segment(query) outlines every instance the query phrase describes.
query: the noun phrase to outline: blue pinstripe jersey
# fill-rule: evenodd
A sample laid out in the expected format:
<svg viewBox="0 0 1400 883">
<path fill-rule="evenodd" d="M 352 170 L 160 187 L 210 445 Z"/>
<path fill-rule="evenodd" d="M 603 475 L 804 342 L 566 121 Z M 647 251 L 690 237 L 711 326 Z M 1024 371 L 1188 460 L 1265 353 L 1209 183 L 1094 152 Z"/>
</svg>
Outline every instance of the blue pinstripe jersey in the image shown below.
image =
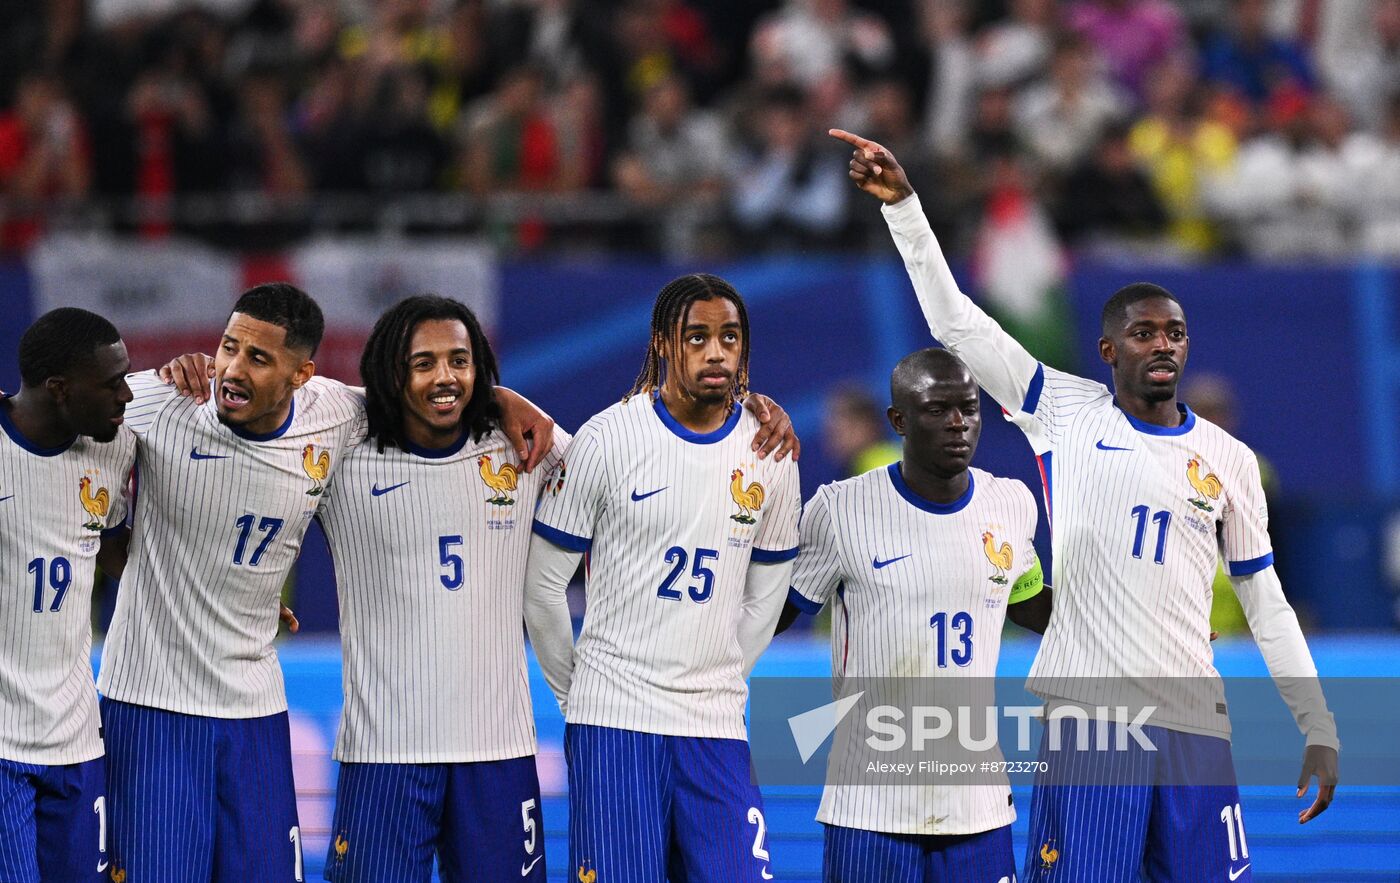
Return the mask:
<svg viewBox="0 0 1400 883">
<path fill-rule="evenodd" d="M 27 763 L 58 765 L 89 761 L 103 754 L 91 661 L 91 598 L 95 576 L 95 559 L 103 531 L 120 528 L 126 514 L 128 481 L 135 458 L 135 438 L 125 426 L 109 444 L 82 437 L 55 449 L 40 449 L 22 436 L 0 408 L 0 565 L 9 592 L 0 613 L 0 758 Z"/>
<path fill-rule="evenodd" d="M 744 707 L 747 695 L 738 627 L 750 561 L 781 561 L 796 555 L 800 493 L 795 462 L 757 459 L 750 446 L 758 421 L 738 405 L 722 428 L 705 435 L 690 432 L 673 419 L 658 399 L 637 395 L 594 416 L 578 431 L 566 459 L 562 490 L 542 499 L 534 530 L 565 548 L 590 552 L 585 621 L 575 649 L 575 668 L 568 698 L 568 721 L 667 735 L 745 739 Z"/>
<path fill-rule="evenodd" d="M 322 501 L 320 514 L 334 558 L 340 604 L 345 704 L 334 756 L 340 761 L 362 763 L 450 763 L 498 760 L 535 754 L 536 748 L 522 625 L 523 588 L 532 514 L 543 483 L 570 443 L 568 434 L 556 428 L 554 448 L 531 474 L 521 473 L 512 445 L 499 429 L 474 442 L 464 435 L 457 445 L 441 450 L 386 448 L 380 453 L 372 440 L 359 445 L 347 457 Z"/>
<path fill-rule="evenodd" d="M 98 685 L 105 696 L 125 702 L 191 714 L 230 718 L 260 717 L 287 710 L 281 670 L 273 644 L 278 628 L 278 601 L 324 489 L 349 450 L 364 434 L 364 411 L 359 396 L 339 382 L 315 377 L 294 393 L 292 410 L 282 428 L 260 437 L 221 424 L 213 400 L 200 405 L 161 382 L 152 371 L 128 377 L 135 399 L 127 408 L 127 422 L 139 439 L 136 517 L 130 553 L 102 661 Z"/>
<path fill-rule="evenodd" d="M 806 505 L 801 521 L 801 546 L 793 576 L 791 600 L 813 612 L 829 601 L 833 604 L 832 662 L 836 696 L 847 678 L 974 678 L 968 689 L 990 688 L 995 675 L 1007 605 L 1033 597 L 1043 587 L 1033 542 L 1037 519 L 1035 500 L 1023 483 L 972 468 L 967 493 L 950 504 L 937 504 L 919 497 L 903 480 L 898 463 L 822 487 Z M 899 834 L 971 834 L 1007 825 L 1015 818 L 1004 774 L 999 784 L 945 786 L 929 783 L 890 785 L 831 784 L 825 788 L 817 819 L 839 826 Z M 842 747 L 831 751 L 829 782 L 857 782 L 870 752 Z"/>
</svg>

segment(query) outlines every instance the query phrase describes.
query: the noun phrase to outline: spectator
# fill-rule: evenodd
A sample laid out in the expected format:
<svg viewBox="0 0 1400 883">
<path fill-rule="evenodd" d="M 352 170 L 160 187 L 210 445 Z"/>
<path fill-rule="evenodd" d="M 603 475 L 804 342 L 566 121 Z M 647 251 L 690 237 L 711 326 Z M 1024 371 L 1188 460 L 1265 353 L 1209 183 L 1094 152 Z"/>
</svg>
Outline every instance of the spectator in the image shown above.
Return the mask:
<svg viewBox="0 0 1400 883">
<path fill-rule="evenodd" d="M 773 248 L 790 248 L 811 245 L 833 245 L 845 224 L 848 191 L 845 154 L 819 138 L 806 112 L 805 96 L 797 87 L 787 87 L 769 93 L 758 120 L 758 146 L 743 161 L 746 174 L 733 176 L 732 207 L 734 216 L 748 243 Z"/>
<path fill-rule="evenodd" d="M 1364 3 L 1359 2 L 1341 5 L 1372 9 L 1373 27 L 1363 30 L 1360 40 L 1325 61 L 1331 61 L 1326 70 L 1329 83 L 1361 125 L 1372 132 L 1380 132 L 1386 124 L 1388 108 L 1393 98 L 1400 94 L 1400 0 L 1376 0 Z"/>
<path fill-rule="evenodd" d="M 286 105 L 284 80 L 274 68 L 251 71 L 242 83 L 239 96 L 239 115 L 233 129 L 230 148 L 231 184 L 235 191 L 262 194 L 278 198 L 301 196 L 309 189 L 310 180 L 289 126 L 289 115 Z"/>
<path fill-rule="evenodd" d="M 779 71 L 782 78 L 790 79 L 807 88 L 813 88 L 823 80 L 834 75 L 849 63 L 854 63 L 864 72 L 885 71 L 894 61 L 894 42 L 889 28 L 884 20 L 871 13 L 852 9 L 848 0 L 786 0 L 781 10 L 758 23 L 751 41 L 751 60 L 754 66 Z"/>
<path fill-rule="evenodd" d="M 388 196 L 437 189 L 450 156 L 449 144 L 430 124 L 428 106 L 431 73 L 422 67 L 400 66 L 380 79 L 378 99 L 367 119 L 367 129 L 360 163 L 362 180 L 370 191 Z"/>
<path fill-rule="evenodd" d="M 1232 167 L 1238 145 L 1230 127 L 1202 116 L 1196 106 L 1203 96 L 1196 90 L 1194 65 L 1180 57 L 1168 60 L 1154 70 L 1148 84 L 1148 113 L 1133 126 L 1129 140 L 1134 154 L 1144 164 L 1155 191 L 1170 218 L 1169 235 L 1175 251 L 1187 255 L 1204 255 L 1220 245 L 1220 233 L 1202 205 L 1202 194 L 1211 179 Z"/>
<path fill-rule="evenodd" d="M 855 476 L 900 460 L 901 447 L 889 438 L 889 424 L 885 414 L 876 401 L 864 388 L 850 383 L 838 385 L 827 397 L 823 429 L 823 443 L 826 455 L 838 466 L 842 478 Z"/>
<path fill-rule="evenodd" d="M 1091 47 L 1080 38 L 1068 37 L 1061 40 L 1054 53 L 1048 80 L 1030 88 L 1021 97 L 1017 111 L 1017 128 L 1034 156 L 1052 171 L 1064 172 L 1085 158 L 1104 130 L 1113 122 L 1124 117 L 1129 109 L 1126 101 L 1109 80 L 1096 72 Z"/>
<path fill-rule="evenodd" d="M 963 0 L 926 0 L 920 5 L 924 34 L 932 56 L 931 82 L 925 114 L 927 130 L 926 139 L 938 154 L 947 157 L 963 155 L 968 148 L 967 142 L 975 100 L 976 76 L 975 55 L 970 35 L 967 10 Z"/>
<path fill-rule="evenodd" d="M 1360 239 L 1362 251 L 1366 254 L 1393 259 L 1400 258 L 1400 93 L 1391 98 L 1382 140 L 1378 143 L 1376 154 L 1370 163 L 1366 164 L 1360 175 L 1367 185 L 1360 189 L 1360 208 L 1362 224 Z"/>
<path fill-rule="evenodd" d="M 1267 0 L 1238 0 L 1232 11 L 1230 27 L 1214 36 L 1205 46 L 1203 68 L 1206 80 L 1229 88 L 1258 108 L 1272 97 L 1286 91 L 1312 92 L 1315 84 L 1311 66 L 1301 45 L 1293 40 L 1272 36 L 1267 31 Z"/>
<path fill-rule="evenodd" d="M 1139 251 L 1156 243 L 1166 224 L 1166 214 L 1148 178 L 1137 166 L 1129 144 L 1129 125 L 1123 122 L 1110 127 L 1103 135 L 1090 158 L 1075 169 L 1066 180 L 1056 215 L 1058 230 L 1069 244 L 1102 252 Z"/>
<path fill-rule="evenodd" d="M 1144 92 L 1147 72 L 1182 48 L 1186 36 L 1181 16 L 1173 5 L 1165 0 L 1078 0 L 1068 10 L 1067 23 L 1069 29 L 1099 51 L 1108 63 L 1113 78 L 1132 98 L 1140 100 Z"/>
<path fill-rule="evenodd" d="M 1223 216 L 1234 222 L 1247 252 L 1258 258 L 1313 257 L 1336 257 L 1347 253 L 1346 216 L 1352 208 L 1339 127 L 1344 128 L 1344 112 L 1334 103 L 1314 104 L 1299 94 L 1282 93 L 1269 102 L 1267 132 L 1242 145 L 1233 168 L 1214 182 L 1209 193 L 1210 204 Z"/>
<path fill-rule="evenodd" d="M 656 83 L 647 93 L 641 113 L 631 123 L 627 148 L 619 157 L 613 170 L 620 191 L 637 205 L 662 214 L 663 250 L 668 254 L 687 257 L 696 253 L 698 229 L 723 194 L 726 141 L 722 125 L 711 113 L 693 110 L 685 84 L 674 75 Z"/>
<path fill-rule="evenodd" d="M 507 190 L 552 190 L 557 188 L 561 166 L 556 129 L 543 99 L 544 84 L 542 72 L 531 66 L 522 66 L 506 75 L 498 91 L 483 101 L 481 106 L 469 113 L 465 150 L 463 156 L 463 179 L 470 190 L 478 194 Z"/>
<path fill-rule="evenodd" d="M 973 264 L 975 284 L 983 295 L 985 308 L 1040 361 L 1063 370 L 1074 369 L 1073 331 L 1064 295 L 1067 261 L 1045 210 L 1038 200 L 1026 162 L 1015 152 L 1008 150 L 989 156 L 987 188 L 978 225 Z"/>
<path fill-rule="evenodd" d="M 25 74 L 19 82 L 13 109 L 0 115 L 0 194 L 16 204 L 0 227 L 0 251 L 22 250 L 32 243 L 42 230 L 35 203 L 56 199 L 75 199 L 86 195 L 90 182 L 90 151 L 82 119 L 70 103 L 57 76 L 42 71 Z"/>
<path fill-rule="evenodd" d="M 1009 17 L 986 27 L 979 36 L 977 43 L 977 80 L 984 86 L 1022 86 L 1045 74 L 1052 54 L 1056 29 L 1056 0 L 1011 0 Z"/>
</svg>

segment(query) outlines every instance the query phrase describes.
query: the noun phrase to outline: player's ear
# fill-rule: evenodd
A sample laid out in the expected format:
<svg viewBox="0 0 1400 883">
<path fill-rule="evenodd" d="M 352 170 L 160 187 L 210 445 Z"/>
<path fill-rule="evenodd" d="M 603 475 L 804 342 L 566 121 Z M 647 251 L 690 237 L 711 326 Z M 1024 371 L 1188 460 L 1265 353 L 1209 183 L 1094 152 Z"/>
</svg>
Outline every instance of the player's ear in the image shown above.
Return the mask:
<svg viewBox="0 0 1400 883">
<path fill-rule="evenodd" d="M 55 375 L 48 378 L 44 381 L 44 387 L 55 402 L 62 403 L 66 401 L 69 391 L 67 378 L 61 375 Z"/>
<path fill-rule="evenodd" d="M 1107 364 L 1112 365 L 1116 362 L 1116 347 L 1112 341 L 1106 337 L 1101 337 L 1099 341 L 1099 354 L 1102 361 Z"/>
<path fill-rule="evenodd" d="M 298 368 L 293 377 L 292 382 L 293 389 L 298 389 L 311 379 L 315 372 L 315 365 L 314 361 L 308 359 Z"/>
<path fill-rule="evenodd" d="M 887 409 L 887 418 L 891 426 L 898 435 L 902 437 L 905 435 L 904 420 L 904 415 L 899 410 L 892 406 Z"/>
</svg>

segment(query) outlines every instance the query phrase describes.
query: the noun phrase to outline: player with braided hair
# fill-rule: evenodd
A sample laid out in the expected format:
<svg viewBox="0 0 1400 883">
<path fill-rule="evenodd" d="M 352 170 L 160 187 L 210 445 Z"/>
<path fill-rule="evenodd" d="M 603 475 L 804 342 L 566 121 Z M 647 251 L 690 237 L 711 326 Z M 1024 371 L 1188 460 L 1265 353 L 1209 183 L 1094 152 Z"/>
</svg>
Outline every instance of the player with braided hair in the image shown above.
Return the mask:
<svg viewBox="0 0 1400 883">
<path fill-rule="evenodd" d="M 730 284 L 715 276 L 692 273 L 666 285 L 656 299 L 644 367 L 626 398 L 584 423 L 566 455 L 568 469 L 536 512 L 526 576 L 525 618 L 540 665 L 565 714 L 570 806 L 570 877 L 610 881 L 755 881 L 770 879 L 761 796 L 752 780 L 744 715 L 747 674 L 769 640 L 783 604 L 797 547 L 798 475 L 793 461 L 759 460 L 748 442 L 759 423 L 740 403 L 748 386 L 749 326 L 743 300 Z M 586 618 L 576 645 L 564 591 L 583 553 L 589 553 Z"/>
</svg>

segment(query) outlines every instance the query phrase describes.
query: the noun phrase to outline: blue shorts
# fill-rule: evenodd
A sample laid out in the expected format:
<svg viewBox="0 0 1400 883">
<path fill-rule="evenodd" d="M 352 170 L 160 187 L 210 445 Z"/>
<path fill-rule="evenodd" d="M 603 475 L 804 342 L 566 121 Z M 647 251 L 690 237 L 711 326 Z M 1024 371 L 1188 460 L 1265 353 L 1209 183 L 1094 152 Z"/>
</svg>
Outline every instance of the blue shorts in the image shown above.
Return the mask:
<svg viewBox="0 0 1400 883">
<path fill-rule="evenodd" d="M 826 825 L 823 859 L 823 882 L 828 883 L 1015 883 L 1016 869 L 1010 825 L 979 833 L 963 835 L 903 835 Z"/>
<path fill-rule="evenodd" d="M 43 881 L 94 881 L 104 879 L 108 864 L 104 836 L 106 832 L 106 808 L 103 758 L 67 765 L 40 765 L 0 759 L 0 879 L 8 883 L 39 883 Z"/>
<path fill-rule="evenodd" d="M 286 713 L 251 719 L 224 719 L 184 714 L 104 699 L 100 702 L 105 733 L 113 870 L 134 881 L 267 881 L 271 883 L 291 883 L 304 880 L 302 851 L 293 784 L 288 717 Z"/>
<path fill-rule="evenodd" d="M 410 764 L 342 763 L 339 768 L 335 813 L 324 879 L 338 883 L 429 883 L 436 854 L 442 883 L 483 883 L 545 880 L 544 836 L 539 785 L 534 756 L 469 763 Z"/>
<path fill-rule="evenodd" d="M 566 879 L 594 883 L 651 883 L 668 879 L 674 883 L 743 883 L 771 879 L 761 796 L 751 777 L 749 746 L 744 740 L 668 736 L 586 725 L 568 724 L 564 737 L 568 765 L 570 866 Z"/>
<path fill-rule="evenodd" d="M 1076 720 L 1059 718 L 1060 750 L 1050 751 L 1048 734 L 1043 738 L 1039 758 L 1049 764 L 1049 772 L 1038 772 L 1032 800 L 1027 858 L 1022 880 L 1028 883 L 1066 881 L 1115 883 L 1142 878 L 1159 883 L 1205 880 L 1250 881 L 1250 861 L 1228 739 L 1145 726 L 1140 728 L 1157 750 L 1150 752 L 1128 737 L 1124 750 L 1116 750 L 1118 724 L 1111 722 L 1103 733 L 1090 725 L 1086 750 L 1076 750 Z M 1125 784 L 1057 784 L 1074 780 Z"/>
</svg>

